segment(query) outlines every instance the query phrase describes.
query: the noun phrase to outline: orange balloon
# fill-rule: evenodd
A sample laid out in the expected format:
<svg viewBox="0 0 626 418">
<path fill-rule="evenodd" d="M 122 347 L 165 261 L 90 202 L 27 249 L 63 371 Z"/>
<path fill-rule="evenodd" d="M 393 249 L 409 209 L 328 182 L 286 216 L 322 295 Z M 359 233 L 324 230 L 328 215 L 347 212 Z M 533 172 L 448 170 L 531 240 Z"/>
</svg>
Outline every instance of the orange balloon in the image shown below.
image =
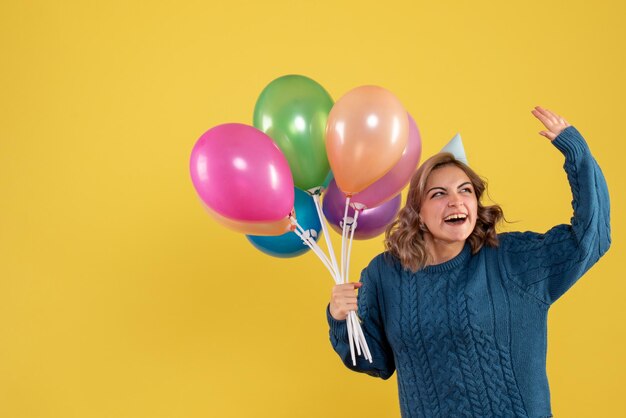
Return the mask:
<svg viewBox="0 0 626 418">
<path fill-rule="evenodd" d="M 407 145 L 409 128 L 407 112 L 397 98 L 390 92 L 383 88 L 375 86 L 364 86 L 353 89 L 336 102 L 328 117 L 326 132 L 326 145 L 329 162 L 338 187 L 348 195 L 362 191 L 389 171 L 400 159 Z"/>
<path fill-rule="evenodd" d="M 229 219 L 214 211 L 202 202 L 203 206 L 210 216 L 223 226 L 224 226 L 234 231 L 250 235 L 267 236 L 277 236 L 288 232 L 294 229 L 288 217 L 282 219 L 277 221 L 267 222 L 247 222 Z"/>
</svg>

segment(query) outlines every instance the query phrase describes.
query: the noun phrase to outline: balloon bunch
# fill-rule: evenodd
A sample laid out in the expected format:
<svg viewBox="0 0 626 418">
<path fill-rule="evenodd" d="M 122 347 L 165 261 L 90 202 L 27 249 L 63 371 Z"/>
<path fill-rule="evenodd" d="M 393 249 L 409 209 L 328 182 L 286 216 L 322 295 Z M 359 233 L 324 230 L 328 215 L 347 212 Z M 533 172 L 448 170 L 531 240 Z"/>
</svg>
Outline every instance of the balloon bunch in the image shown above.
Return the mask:
<svg viewBox="0 0 626 418">
<path fill-rule="evenodd" d="M 190 166 L 192 182 L 208 213 L 219 223 L 233 230 L 247 234 L 248 240 L 259 250 L 276 257 L 294 257 L 311 249 L 326 267 L 337 284 L 347 283 L 349 275 L 349 260 L 353 239 L 368 239 L 380 234 L 395 217 L 400 207 L 401 191 L 408 183 L 418 164 L 421 153 L 421 140 L 417 125 L 394 95 L 381 87 L 365 86 L 353 89 L 335 103 L 323 87 L 309 78 L 297 75 L 287 75 L 274 80 L 263 90 L 256 103 L 252 126 L 234 123 L 219 125 L 206 132 L 198 139 L 191 153 Z M 356 365 L 355 353 L 373 361 L 355 311 L 346 318 L 352 361 Z M 342 235 L 341 258 L 338 264 L 328 233 L 326 219 Z M 322 229 L 330 256 L 325 254 L 317 242 Z"/>
</svg>

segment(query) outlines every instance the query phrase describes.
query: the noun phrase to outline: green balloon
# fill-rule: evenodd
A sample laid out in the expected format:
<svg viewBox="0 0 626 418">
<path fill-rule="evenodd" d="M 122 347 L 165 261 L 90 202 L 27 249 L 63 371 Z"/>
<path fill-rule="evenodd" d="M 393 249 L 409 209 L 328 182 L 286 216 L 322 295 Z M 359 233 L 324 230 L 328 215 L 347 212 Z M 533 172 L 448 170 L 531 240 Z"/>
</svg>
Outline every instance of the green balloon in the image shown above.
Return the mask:
<svg viewBox="0 0 626 418">
<path fill-rule="evenodd" d="M 301 189 L 306 190 L 322 185 L 330 169 L 325 146 L 325 132 L 328 115 L 334 103 L 330 95 L 323 87 L 313 80 L 307 77 L 299 75 L 288 75 L 276 79 L 266 86 L 257 100 L 254 111 L 253 125 L 271 137 L 284 154 L 290 166 L 295 186 Z"/>
</svg>

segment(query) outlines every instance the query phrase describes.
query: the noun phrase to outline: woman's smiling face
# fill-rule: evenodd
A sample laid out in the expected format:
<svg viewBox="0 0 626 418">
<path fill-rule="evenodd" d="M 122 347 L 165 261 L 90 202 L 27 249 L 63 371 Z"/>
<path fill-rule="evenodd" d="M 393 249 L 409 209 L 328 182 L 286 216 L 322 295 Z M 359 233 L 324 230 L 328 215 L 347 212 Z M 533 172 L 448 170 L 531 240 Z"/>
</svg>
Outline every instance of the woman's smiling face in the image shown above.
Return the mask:
<svg viewBox="0 0 626 418">
<path fill-rule="evenodd" d="M 478 203 L 476 197 L 474 187 L 466 173 L 460 167 L 450 164 L 438 168 L 432 171 L 426 183 L 425 194 L 422 199 L 420 211 L 420 218 L 428 230 L 426 234 L 430 233 L 434 241 L 446 243 L 464 242 L 472 233 L 476 224 Z"/>
</svg>

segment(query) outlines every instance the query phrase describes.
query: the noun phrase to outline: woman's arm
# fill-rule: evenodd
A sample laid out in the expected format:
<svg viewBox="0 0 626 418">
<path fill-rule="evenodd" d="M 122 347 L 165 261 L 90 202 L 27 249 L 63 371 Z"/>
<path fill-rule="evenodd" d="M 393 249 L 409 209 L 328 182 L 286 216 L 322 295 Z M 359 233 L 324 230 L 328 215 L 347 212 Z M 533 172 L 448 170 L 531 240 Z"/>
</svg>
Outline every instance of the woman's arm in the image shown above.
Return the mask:
<svg viewBox="0 0 626 418">
<path fill-rule="evenodd" d="M 502 234 L 500 244 L 500 261 L 509 278 L 526 291 L 548 305 L 554 302 L 572 286 L 610 247 L 610 214 L 609 195 L 605 179 L 586 142 L 577 130 L 556 114 L 538 107 L 532 112 L 543 124 L 547 129 L 539 133 L 551 140 L 553 145 L 565 155 L 564 168 L 567 174 L 573 197 L 572 203 L 574 214 L 569 225 L 565 224 L 556 226 L 544 234 L 539 234 L 532 232 Z"/>
<path fill-rule="evenodd" d="M 351 357 L 346 323 L 345 319 L 339 320 L 334 318 L 332 312 L 339 317 L 346 318 L 340 306 L 350 306 L 350 302 L 345 302 L 346 298 L 335 299 L 335 291 L 326 311 L 330 329 L 329 333 L 331 344 L 346 366 L 350 369 L 384 379 L 391 377 L 395 370 L 395 365 L 391 348 L 385 336 L 382 315 L 378 301 L 379 290 L 378 283 L 380 276 L 379 266 L 378 266 L 380 256 L 371 261 L 369 266 L 362 271 L 359 292 L 357 300 L 359 316 L 361 320 L 362 329 L 373 359 L 372 364 L 362 356 L 356 356 L 356 366 L 353 366 Z M 346 287 L 350 285 L 338 285 Z"/>
</svg>

